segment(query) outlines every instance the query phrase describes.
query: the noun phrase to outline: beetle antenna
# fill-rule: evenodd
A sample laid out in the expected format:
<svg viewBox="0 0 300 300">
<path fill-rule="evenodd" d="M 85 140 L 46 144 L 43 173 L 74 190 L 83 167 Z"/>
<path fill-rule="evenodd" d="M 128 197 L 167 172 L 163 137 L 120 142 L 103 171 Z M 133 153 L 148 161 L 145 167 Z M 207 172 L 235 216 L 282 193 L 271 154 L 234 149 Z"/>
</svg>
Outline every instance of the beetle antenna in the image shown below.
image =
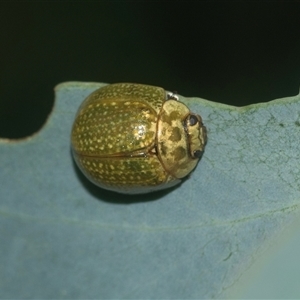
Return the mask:
<svg viewBox="0 0 300 300">
<path fill-rule="evenodd" d="M 179 101 L 179 96 L 178 96 L 176 91 L 172 92 L 167 92 L 167 100 L 174 100 Z"/>
</svg>

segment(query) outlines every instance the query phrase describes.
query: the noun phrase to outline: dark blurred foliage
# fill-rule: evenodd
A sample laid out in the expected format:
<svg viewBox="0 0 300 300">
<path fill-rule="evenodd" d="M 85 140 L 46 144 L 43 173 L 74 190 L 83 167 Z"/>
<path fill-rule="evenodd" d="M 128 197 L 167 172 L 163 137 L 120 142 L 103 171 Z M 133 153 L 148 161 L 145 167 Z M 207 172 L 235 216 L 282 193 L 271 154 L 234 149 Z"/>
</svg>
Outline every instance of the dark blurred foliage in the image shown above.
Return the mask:
<svg viewBox="0 0 300 300">
<path fill-rule="evenodd" d="M 53 105 L 53 89 L 56 84 L 66 81 L 123 82 L 136 82 L 160 86 L 170 90 L 175 90 L 186 96 L 195 96 L 218 102 L 240 106 L 298 94 L 300 81 L 300 2 L 192 2 L 92 1 L 71 2 L 67 1 L 32 2 L 12 1 L 0 1 L 1 70 L 0 83 L 0 136 L 13 138 L 26 136 L 38 130 L 43 124 Z"/>
</svg>

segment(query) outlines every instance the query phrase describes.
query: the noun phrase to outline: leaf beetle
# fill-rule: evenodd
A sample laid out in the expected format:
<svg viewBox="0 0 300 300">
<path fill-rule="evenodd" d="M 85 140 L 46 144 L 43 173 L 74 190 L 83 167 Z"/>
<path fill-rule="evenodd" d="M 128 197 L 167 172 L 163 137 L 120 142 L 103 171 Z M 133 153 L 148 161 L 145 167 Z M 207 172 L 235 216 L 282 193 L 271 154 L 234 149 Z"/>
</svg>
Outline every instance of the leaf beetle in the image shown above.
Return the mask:
<svg viewBox="0 0 300 300">
<path fill-rule="evenodd" d="M 95 91 L 88 96 L 81 105 L 78 111 L 72 128 L 71 141 L 73 156 L 77 164 L 86 177 L 95 184 L 105 189 L 128 194 L 138 194 L 151 192 L 171 187 L 177 184 L 195 168 L 203 153 L 207 139 L 205 127 L 200 116 L 191 112 L 187 106 L 179 101 L 176 94 L 166 92 L 163 88 L 147 85 L 128 83 L 118 83 L 105 86 Z"/>
</svg>

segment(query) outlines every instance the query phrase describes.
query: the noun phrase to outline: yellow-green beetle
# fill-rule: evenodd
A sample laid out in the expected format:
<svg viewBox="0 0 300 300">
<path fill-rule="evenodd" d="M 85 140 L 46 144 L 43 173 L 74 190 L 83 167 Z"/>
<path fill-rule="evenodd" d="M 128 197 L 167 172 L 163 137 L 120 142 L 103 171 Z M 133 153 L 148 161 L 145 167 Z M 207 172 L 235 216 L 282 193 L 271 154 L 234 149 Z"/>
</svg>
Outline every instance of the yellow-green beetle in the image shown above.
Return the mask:
<svg viewBox="0 0 300 300">
<path fill-rule="evenodd" d="M 177 184 L 194 169 L 203 153 L 206 142 L 206 130 L 199 115 L 191 113 L 187 106 L 178 101 L 178 97 L 172 93 L 168 93 L 160 87 L 128 83 L 121 83 L 108 85 L 97 90 L 86 98 L 79 109 L 72 128 L 71 141 L 74 159 L 79 167 L 88 179 L 102 188 L 121 193 L 131 194 L 146 193 L 171 187 Z"/>
</svg>

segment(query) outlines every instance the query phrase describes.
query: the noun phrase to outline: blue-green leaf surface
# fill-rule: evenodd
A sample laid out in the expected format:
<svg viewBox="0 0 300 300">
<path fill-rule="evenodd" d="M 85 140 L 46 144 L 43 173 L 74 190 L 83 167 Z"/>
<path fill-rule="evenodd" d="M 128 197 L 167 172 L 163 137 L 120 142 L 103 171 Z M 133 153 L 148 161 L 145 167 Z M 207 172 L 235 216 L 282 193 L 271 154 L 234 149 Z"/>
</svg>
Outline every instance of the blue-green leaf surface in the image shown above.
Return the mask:
<svg viewBox="0 0 300 300">
<path fill-rule="evenodd" d="M 205 153 L 198 167 L 182 185 L 166 192 L 137 196 L 125 196 L 105 191 L 88 182 L 74 164 L 70 150 L 70 133 L 73 120 L 79 105 L 87 95 L 104 84 L 70 82 L 57 86 L 55 106 L 44 128 L 32 137 L 18 141 L 0 140 L 0 298 L 219 298 L 223 296 L 255 258 L 297 213 L 300 200 L 299 138 L 300 134 L 300 98 L 297 96 L 240 108 L 223 105 L 197 98 L 181 98 L 193 111 L 200 114 L 208 130 L 208 141 Z"/>
</svg>

